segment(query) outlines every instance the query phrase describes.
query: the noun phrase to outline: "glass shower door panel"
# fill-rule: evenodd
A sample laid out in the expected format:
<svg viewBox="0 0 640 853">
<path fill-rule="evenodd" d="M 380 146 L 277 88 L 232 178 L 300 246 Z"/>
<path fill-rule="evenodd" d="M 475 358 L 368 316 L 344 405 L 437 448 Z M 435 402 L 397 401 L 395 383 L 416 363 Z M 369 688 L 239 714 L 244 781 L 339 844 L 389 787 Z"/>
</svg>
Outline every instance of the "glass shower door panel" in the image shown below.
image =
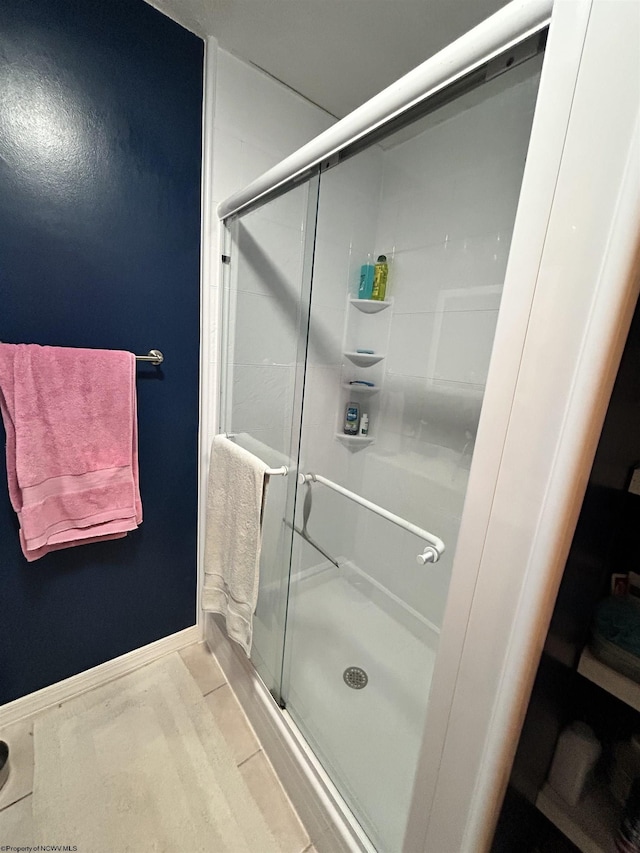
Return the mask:
<svg viewBox="0 0 640 853">
<path fill-rule="evenodd" d="M 288 710 L 378 850 L 393 853 L 402 849 L 413 781 L 482 403 L 537 93 L 541 58 L 533 59 L 465 95 L 321 175 L 300 464 L 300 471 L 320 475 L 331 483 L 305 482 L 296 501 L 296 526 L 305 536 L 295 535 L 286 642 L 284 692 Z M 357 299 L 360 267 L 384 254 L 389 266 L 387 304 L 377 306 Z M 442 539 L 447 549 L 436 563 L 418 563 L 427 543 L 412 530 L 392 522 L 331 486 L 332 482 Z M 354 405 L 369 416 L 368 436 L 344 435 L 345 408 Z"/>
<path fill-rule="evenodd" d="M 317 178 L 255 210 L 226 223 L 230 259 L 223 301 L 225 338 L 222 351 L 221 430 L 233 435 L 233 440 L 275 468 L 296 466 L 300 428 L 302 375 L 307 334 L 309 281 L 305 287 L 305 250 L 308 228 L 313 235 L 317 202 Z M 295 480 L 294 476 L 270 476 L 264 508 L 258 604 L 253 624 L 252 662 L 273 694 L 279 699 L 290 561 Z"/>
</svg>

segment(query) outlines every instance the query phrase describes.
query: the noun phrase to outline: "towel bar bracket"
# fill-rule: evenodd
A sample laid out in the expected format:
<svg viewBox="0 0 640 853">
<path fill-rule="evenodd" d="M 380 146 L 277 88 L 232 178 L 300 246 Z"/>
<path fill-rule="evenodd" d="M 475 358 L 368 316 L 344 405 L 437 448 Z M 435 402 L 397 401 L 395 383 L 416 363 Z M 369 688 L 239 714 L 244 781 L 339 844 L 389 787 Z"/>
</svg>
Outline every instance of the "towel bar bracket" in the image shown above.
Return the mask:
<svg viewBox="0 0 640 853">
<path fill-rule="evenodd" d="M 273 469 L 268 467 L 265 472 L 268 476 L 287 476 L 289 472 L 288 466 L 281 466 L 283 467 Z"/>
<path fill-rule="evenodd" d="M 163 363 L 164 359 L 163 353 L 157 349 L 153 349 L 145 356 L 135 356 L 136 361 L 141 362 L 147 362 L 155 365 L 159 365 Z"/>
<path fill-rule="evenodd" d="M 267 468 L 264 473 L 269 476 L 288 476 L 289 472 L 289 466 L 282 466 L 277 468 Z M 233 433 L 226 432 L 222 434 L 229 440 L 234 440 L 237 434 Z"/>
</svg>

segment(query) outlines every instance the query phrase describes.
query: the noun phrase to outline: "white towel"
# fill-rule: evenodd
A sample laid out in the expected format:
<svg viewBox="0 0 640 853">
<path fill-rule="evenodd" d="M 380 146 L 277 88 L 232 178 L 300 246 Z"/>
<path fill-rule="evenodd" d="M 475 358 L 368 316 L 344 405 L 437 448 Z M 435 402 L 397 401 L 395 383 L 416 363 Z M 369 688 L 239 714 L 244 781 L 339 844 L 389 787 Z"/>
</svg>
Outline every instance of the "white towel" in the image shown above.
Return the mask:
<svg viewBox="0 0 640 853">
<path fill-rule="evenodd" d="M 246 654 L 250 654 L 252 639 L 252 619 L 257 605 L 263 509 L 266 492 L 266 463 L 222 435 L 217 435 L 212 442 L 208 487 L 205 554 L 205 576 L 201 607 L 206 611 L 221 613 L 225 617 L 228 636 L 242 646 Z"/>
<path fill-rule="evenodd" d="M 248 433 L 238 432 L 233 435 L 234 443 L 242 447 L 260 459 L 265 461 L 268 466 L 274 468 L 285 466 L 289 468 L 294 466 L 295 464 L 290 457 L 257 439 Z M 279 480 L 286 484 L 286 478 L 279 477 Z M 271 489 L 275 483 L 270 483 Z"/>
</svg>

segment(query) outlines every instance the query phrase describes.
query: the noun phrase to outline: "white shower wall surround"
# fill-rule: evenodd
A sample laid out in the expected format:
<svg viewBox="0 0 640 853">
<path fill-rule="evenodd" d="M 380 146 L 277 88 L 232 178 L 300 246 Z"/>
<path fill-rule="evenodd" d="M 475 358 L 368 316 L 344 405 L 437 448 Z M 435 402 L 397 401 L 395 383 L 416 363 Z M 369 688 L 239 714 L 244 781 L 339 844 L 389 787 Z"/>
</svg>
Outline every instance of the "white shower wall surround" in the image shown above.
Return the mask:
<svg viewBox="0 0 640 853">
<path fill-rule="evenodd" d="M 535 80 L 524 80 L 505 98 L 503 92 L 461 113 L 453 112 L 428 130 L 429 158 L 424 157 L 422 136 L 388 151 L 377 145 L 322 179 L 322 203 L 326 213 L 318 217 L 303 456 L 308 468 L 335 479 L 359 457 L 334 439 L 347 293 L 356 294 L 360 264 L 379 252 L 388 251 L 391 265 L 389 292 L 394 301 L 385 383 L 386 395 L 371 431 L 377 433 L 377 449 L 394 451 L 403 444 L 408 465 L 381 457 L 376 470 L 368 469 L 363 495 L 386 506 L 381 486 L 403 496 L 388 508 L 408 518 L 419 497 L 430 508 L 431 528 L 440 530 L 449 550 L 438 566 L 431 569 L 440 582 L 427 597 L 414 587 L 416 572 L 397 572 L 394 564 L 416 558 L 395 530 L 346 506 L 336 524 L 334 500 L 319 494 L 314 504 L 314 528 L 329 532 L 327 549 L 347 553 L 341 530 L 351 536 L 360 524 L 361 563 L 374 577 L 438 625 L 441 619 L 491 347 L 535 96 Z M 265 258 L 276 259 L 294 300 L 301 272 L 302 204 L 283 199 L 257 212 L 250 231 L 256 257 L 237 286 L 235 310 L 243 317 L 235 351 L 233 431 L 248 432 L 268 446 L 287 453 L 290 425 L 285 422 L 291 403 L 294 367 L 290 345 L 291 325 L 277 296 L 265 284 L 260 272 Z M 213 203 L 221 201 L 332 123 L 331 117 L 225 51 L 218 49 L 214 135 Z M 411 463 L 426 451 L 431 472 L 437 458 L 440 482 L 429 482 Z M 211 357 L 216 370 L 219 352 L 217 322 L 212 329 Z M 447 342 L 464 339 L 466 346 L 447 349 Z M 212 283 L 212 304 L 218 301 L 218 280 Z M 218 417 L 210 412 L 210 440 Z M 532 97 L 521 97 L 521 88 L 528 86 Z M 263 342 L 256 365 L 256 339 Z M 435 325 L 441 341 L 434 348 Z"/>
<path fill-rule="evenodd" d="M 301 457 L 303 467 L 337 480 L 349 476 L 349 487 L 398 514 L 437 532 L 447 543 L 446 555 L 426 572 L 415 565 L 415 543 L 401 531 L 345 501 L 336 514 L 336 499 L 318 489 L 313 508 L 313 530 L 333 554 L 350 554 L 359 567 L 435 625 L 441 623 L 487 373 L 536 96 L 539 74 L 530 74 L 506 89 L 501 78 L 488 85 L 485 97 L 462 112 L 447 108 L 435 114 L 421 134 L 391 147 L 377 145 L 321 176 Z M 391 321 L 383 372 L 375 375 L 355 370 L 350 375 L 383 380 L 383 393 L 360 401 L 375 410 L 370 426 L 377 443 L 369 450 L 355 453 L 335 439 L 343 350 L 342 332 L 352 309 L 344 297 L 357 294 L 360 265 L 383 251 L 390 258 L 390 314 L 358 315 L 360 346 L 368 347 L 367 329 Z"/>
</svg>

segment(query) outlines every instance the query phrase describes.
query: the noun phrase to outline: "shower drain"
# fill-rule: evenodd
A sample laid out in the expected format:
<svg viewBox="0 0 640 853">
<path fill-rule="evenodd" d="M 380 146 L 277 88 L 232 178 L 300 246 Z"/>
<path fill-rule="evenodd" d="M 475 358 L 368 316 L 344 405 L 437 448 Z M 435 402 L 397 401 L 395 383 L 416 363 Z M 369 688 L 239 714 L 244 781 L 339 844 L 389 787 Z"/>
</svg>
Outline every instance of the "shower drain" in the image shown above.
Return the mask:
<svg viewBox="0 0 640 853">
<path fill-rule="evenodd" d="M 346 669 L 343 674 L 343 678 L 346 684 L 350 687 L 357 690 L 362 689 L 368 684 L 368 675 L 362 668 L 355 666 L 351 666 Z"/>
</svg>

